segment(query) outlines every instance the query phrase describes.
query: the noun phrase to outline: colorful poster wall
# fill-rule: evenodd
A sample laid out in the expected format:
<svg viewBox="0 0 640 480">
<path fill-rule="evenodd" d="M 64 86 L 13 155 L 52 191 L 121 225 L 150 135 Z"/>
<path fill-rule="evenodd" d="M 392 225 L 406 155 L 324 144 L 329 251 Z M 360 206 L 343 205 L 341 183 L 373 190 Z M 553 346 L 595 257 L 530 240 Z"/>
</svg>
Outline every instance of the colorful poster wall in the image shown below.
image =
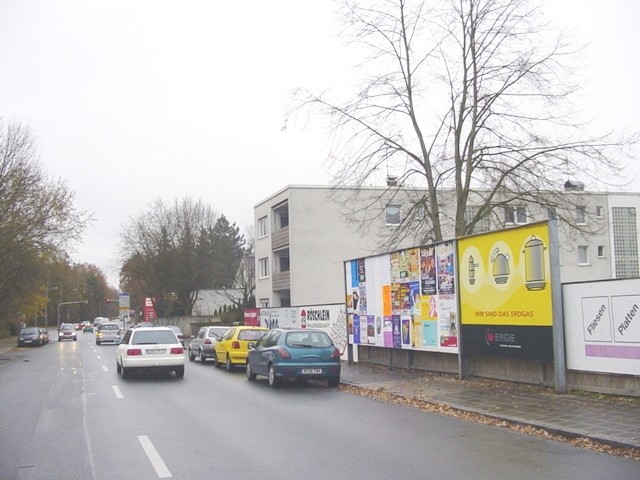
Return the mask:
<svg viewBox="0 0 640 480">
<path fill-rule="evenodd" d="M 567 369 L 592 372 L 633 375 L 640 375 L 640 279 L 626 279 L 598 281 L 566 284 L 562 286 Z"/>
<path fill-rule="evenodd" d="M 391 348 L 458 353 L 458 317 L 457 306 L 455 241 L 449 241 L 431 245 L 411 248 L 345 262 L 346 298 L 348 321 L 348 343 Z"/>
<path fill-rule="evenodd" d="M 463 343 L 462 350 L 463 354 L 497 356 L 549 361 L 553 361 L 552 304 L 548 226 L 545 222 L 501 231 L 464 238 L 458 241 L 458 254 L 461 322 Z"/>
</svg>

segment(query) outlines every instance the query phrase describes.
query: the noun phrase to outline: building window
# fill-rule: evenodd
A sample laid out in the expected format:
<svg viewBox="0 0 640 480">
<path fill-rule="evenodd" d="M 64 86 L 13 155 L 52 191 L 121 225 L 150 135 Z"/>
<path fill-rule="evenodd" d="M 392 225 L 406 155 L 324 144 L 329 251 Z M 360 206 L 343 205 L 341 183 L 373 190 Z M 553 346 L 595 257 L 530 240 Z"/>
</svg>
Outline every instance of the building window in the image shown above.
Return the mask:
<svg viewBox="0 0 640 480">
<path fill-rule="evenodd" d="M 466 225 L 470 224 L 480 210 L 480 206 L 472 205 L 467 205 L 465 209 L 464 217 Z M 485 216 L 477 222 L 473 228 L 473 232 L 477 233 L 488 232 L 490 229 L 490 220 L 488 216 Z"/>
<path fill-rule="evenodd" d="M 261 258 L 259 261 L 259 274 L 260 278 L 267 278 L 269 275 L 269 269 L 268 258 Z"/>
<path fill-rule="evenodd" d="M 527 223 L 527 212 L 525 206 L 505 206 L 505 223 L 510 224 L 523 224 Z"/>
<path fill-rule="evenodd" d="M 267 216 L 261 217 L 263 218 L 258 219 L 258 238 L 260 238 L 264 237 L 268 235 L 268 225 Z"/>
<path fill-rule="evenodd" d="M 588 246 L 578 246 L 578 265 L 589 265 L 589 251 Z"/>
<path fill-rule="evenodd" d="M 598 258 L 604 258 L 605 256 L 605 252 L 604 248 L 606 248 L 602 245 L 599 245 L 597 248 L 597 254 Z"/>
<path fill-rule="evenodd" d="M 636 216 L 636 209 L 633 207 L 613 207 L 610 212 L 613 235 L 613 250 L 611 254 L 614 259 L 616 278 L 630 278 L 640 276 L 640 271 L 638 255 L 638 238 Z"/>
<path fill-rule="evenodd" d="M 598 218 L 602 218 L 603 216 L 603 207 L 601 206 L 597 206 L 595 207 L 596 211 L 596 217 Z"/>
<path fill-rule="evenodd" d="M 260 299 L 259 300 L 259 307 L 262 308 L 268 308 L 270 303 L 268 298 L 262 298 Z"/>
<path fill-rule="evenodd" d="M 576 206 L 575 215 L 575 219 L 577 224 L 583 225 L 587 223 L 586 220 L 586 207 L 584 206 Z"/>
<path fill-rule="evenodd" d="M 387 226 L 395 226 L 400 225 L 401 221 L 400 212 L 400 205 L 387 205 L 385 213 L 386 223 Z"/>
</svg>

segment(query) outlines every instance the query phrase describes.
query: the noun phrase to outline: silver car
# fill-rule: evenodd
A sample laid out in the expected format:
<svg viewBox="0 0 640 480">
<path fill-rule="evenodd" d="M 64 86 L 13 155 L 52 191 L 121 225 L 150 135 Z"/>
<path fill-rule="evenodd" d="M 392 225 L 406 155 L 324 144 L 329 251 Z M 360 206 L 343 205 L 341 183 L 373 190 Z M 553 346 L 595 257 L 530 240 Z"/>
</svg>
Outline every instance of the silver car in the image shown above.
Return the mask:
<svg viewBox="0 0 640 480">
<path fill-rule="evenodd" d="M 103 322 L 97 327 L 96 336 L 96 345 L 100 345 L 103 343 L 112 343 L 116 344 L 120 343 L 121 339 L 121 332 L 119 324 L 115 322 Z"/>
<path fill-rule="evenodd" d="M 204 364 L 207 358 L 213 358 L 214 347 L 222 336 L 229 328 L 228 326 L 204 326 L 206 327 L 201 327 L 196 336 L 191 339 L 188 349 L 188 356 L 190 361 L 193 361 L 198 356 L 199 361 Z"/>
</svg>

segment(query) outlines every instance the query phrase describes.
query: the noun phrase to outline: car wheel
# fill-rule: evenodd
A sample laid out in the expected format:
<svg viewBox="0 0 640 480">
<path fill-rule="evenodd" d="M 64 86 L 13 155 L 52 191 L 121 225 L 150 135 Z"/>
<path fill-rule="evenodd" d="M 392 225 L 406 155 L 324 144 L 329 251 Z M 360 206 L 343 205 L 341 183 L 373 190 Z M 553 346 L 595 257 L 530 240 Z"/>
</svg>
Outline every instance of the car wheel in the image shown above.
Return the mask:
<svg viewBox="0 0 640 480">
<path fill-rule="evenodd" d="M 195 356 L 192 351 L 190 347 L 188 350 L 188 355 L 189 361 L 194 361 L 195 357 Z"/>
<path fill-rule="evenodd" d="M 96 341 L 96 345 L 99 346 L 100 344 L 100 342 L 98 341 Z"/>
<path fill-rule="evenodd" d="M 279 379 L 276 377 L 275 372 L 273 365 L 269 365 L 268 374 L 268 382 L 270 387 L 274 388 L 278 386 L 279 384 Z"/>
<path fill-rule="evenodd" d="M 181 367 L 176 368 L 175 373 L 176 378 L 183 378 L 184 376 L 184 366 L 179 366 Z"/>
<path fill-rule="evenodd" d="M 130 377 L 129 369 L 123 366 L 121 368 L 121 374 L 123 379 L 126 379 Z"/>
<path fill-rule="evenodd" d="M 252 371 L 251 367 L 249 362 L 247 362 L 246 369 L 246 376 L 248 381 L 253 381 L 255 380 L 257 375 Z"/>
<path fill-rule="evenodd" d="M 226 360 L 226 362 L 225 367 L 227 371 L 232 371 L 233 369 L 233 365 L 231 362 L 229 355 L 227 355 Z"/>
<path fill-rule="evenodd" d="M 206 360 L 206 358 L 202 350 L 201 352 L 200 350 L 199 355 L 199 359 L 200 363 L 205 364 Z"/>
<path fill-rule="evenodd" d="M 329 387 L 337 387 L 340 383 L 340 377 L 330 377 L 329 379 L 328 377 L 327 383 Z"/>
<path fill-rule="evenodd" d="M 73 339 L 75 340 L 73 341 L 77 341 L 77 337 Z"/>
<path fill-rule="evenodd" d="M 221 366 L 216 354 L 214 350 L 213 359 L 214 367 L 219 368 Z"/>
<path fill-rule="evenodd" d="M 116 370 L 117 374 L 121 374 L 121 368 L 120 364 L 116 361 Z"/>
</svg>

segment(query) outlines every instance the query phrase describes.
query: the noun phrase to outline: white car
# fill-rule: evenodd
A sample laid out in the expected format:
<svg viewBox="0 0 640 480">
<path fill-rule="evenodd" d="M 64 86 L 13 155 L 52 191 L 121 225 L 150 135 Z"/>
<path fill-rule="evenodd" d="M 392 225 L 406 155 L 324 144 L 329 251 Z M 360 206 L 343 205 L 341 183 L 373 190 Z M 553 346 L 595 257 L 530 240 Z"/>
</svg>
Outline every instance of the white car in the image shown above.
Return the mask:
<svg viewBox="0 0 640 480">
<path fill-rule="evenodd" d="M 132 372 L 140 372 L 173 371 L 178 379 L 184 377 L 185 359 L 184 349 L 173 330 L 167 327 L 140 327 L 127 331 L 118 347 L 116 355 L 116 367 L 117 373 L 121 374 L 123 379 L 129 377 Z"/>
</svg>

